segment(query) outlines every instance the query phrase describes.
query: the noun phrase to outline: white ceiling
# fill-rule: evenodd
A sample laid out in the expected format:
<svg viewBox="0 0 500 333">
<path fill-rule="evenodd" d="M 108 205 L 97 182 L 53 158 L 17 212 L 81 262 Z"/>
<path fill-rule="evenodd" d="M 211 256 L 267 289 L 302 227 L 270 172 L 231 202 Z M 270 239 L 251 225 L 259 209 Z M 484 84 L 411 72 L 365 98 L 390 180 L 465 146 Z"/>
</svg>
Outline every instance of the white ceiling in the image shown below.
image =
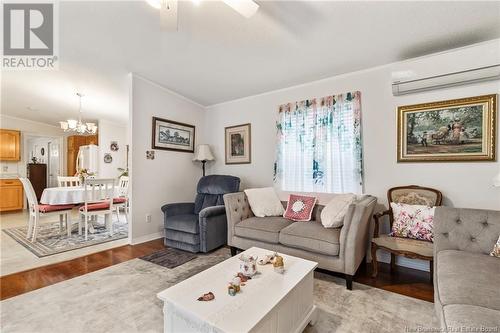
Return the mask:
<svg viewBox="0 0 500 333">
<path fill-rule="evenodd" d="M 339 74 L 380 65 L 500 37 L 500 2 L 322 2 L 302 1 L 286 2 L 258 1 L 261 7 L 255 16 L 247 20 L 220 1 L 206 1 L 197 6 L 188 0 L 179 4 L 179 31 L 175 33 L 160 31 L 159 12 L 143 1 L 118 1 L 110 2 L 60 2 L 60 71 L 45 71 L 3 72 L 1 113 L 56 124 L 61 119 L 77 115 L 78 100 L 75 95 L 77 90 L 87 96 L 83 99 L 84 117 L 126 122 L 128 118 L 128 88 L 127 73 L 134 72 L 183 95 L 203 105 L 209 105 L 307 82 Z"/>
</svg>

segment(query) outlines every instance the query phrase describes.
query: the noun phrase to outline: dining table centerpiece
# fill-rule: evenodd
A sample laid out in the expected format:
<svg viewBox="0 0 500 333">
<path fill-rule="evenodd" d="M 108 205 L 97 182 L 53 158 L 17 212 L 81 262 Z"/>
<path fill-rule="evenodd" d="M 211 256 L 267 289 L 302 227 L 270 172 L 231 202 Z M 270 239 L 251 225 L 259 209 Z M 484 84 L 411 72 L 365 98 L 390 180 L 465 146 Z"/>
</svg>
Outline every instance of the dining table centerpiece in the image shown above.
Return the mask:
<svg viewBox="0 0 500 333">
<path fill-rule="evenodd" d="M 91 177 L 93 177 L 95 174 L 93 172 L 89 172 L 87 169 L 83 168 L 82 169 L 78 169 L 75 176 L 79 177 L 81 185 L 82 184 L 83 184 L 86 178 Z"/>
</svg>

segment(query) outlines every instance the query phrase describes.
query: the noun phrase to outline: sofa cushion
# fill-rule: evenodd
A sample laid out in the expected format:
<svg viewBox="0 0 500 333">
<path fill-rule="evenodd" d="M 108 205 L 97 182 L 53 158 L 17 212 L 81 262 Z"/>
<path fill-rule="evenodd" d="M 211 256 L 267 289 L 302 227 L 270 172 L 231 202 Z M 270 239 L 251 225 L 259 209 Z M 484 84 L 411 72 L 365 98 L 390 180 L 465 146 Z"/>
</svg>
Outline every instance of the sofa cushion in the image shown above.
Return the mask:
<svg viewBox="0 0 500 333">
<path fill-rule="evenodd" d="M 481 327 L 488 328 L 496 328 L 500 327 L 500 311 L 472 305 L 454 304 L 450 305 L 446 305 L 443 310 L 446 325 L 451 329 L 458 329 L 463 327 L 468 328 L 476 328 L 480 329 Z M 487 330 L 483 331 L 487 333 Z"/>
<path fill-rule="evenodd" d="M 284 228 L 292 224 L 292 222 L 282 217 L 251 217 L 240 222 L 235 225 L 235 235 L 242 237 L 247 238 L 258 240 L 271 243 L 279 243 L 279 232 Z"/>
<path fill-rule="evenodd" d="M 346 215 L 350 205 L 356 200 L 356 195 L 351 193 L 347 193 L 343 194 L 339 194 L 333 197 L 324 208 L 321 213 L 321 222 L 325 228 L 340 228 L 343 224 L 345 215 Z"/>
<path fill-rule="evenodd" d="M 444 250 L 437 254 L 436 270 L 437 274 L 437 288 L 440 301 L 444 306 L 451 304 L 461 304 L 479 306 L 493 309 L 500 310 L 500 264 L 497 258 L 488 255 L 455 250 Z"/>
<path fill-rule="evenodd" d="M 324 228 L 320 222 L 316 221 L 312 221 L 306 223 L 296 222 L 281 230 L 279 237 L 279 242 L 284 245 L 318 253 L 337 256 L 339 254 L 340 244 L 339 240 L 341 228 Z"/>
<path fill-rule="evenodd" d="M 280 200 L 273 187 L 268 187 L 266 188 L 260 188 L 248 189 L 244 190 L 245 193 L 252 211 L 255 216 L 259 217 L 282 216 L 284 212 L 284 208 Z"/>
<path fill-rule="evenodd" d="M 401 251 L 401 250 L 410 252 L 418 254 L 424 256 L 429 257 L 433 257 L 433 243 L 426 241 L 412 239 L 408 238 L 392 237 L 388 235 L 381 235 L 378 237 L 371 240 L 379 246 L 385 247 L 394 250 Z"/>
<path fill-rule="evenodd" d="M 168 217 L 165 223 L 165 228 L 184 232 L 194 234 L 199 234 L 199 228 L 198 215 L 192 214 L 185 214 L 183 215 L 176 215 Z"/>
</svg>

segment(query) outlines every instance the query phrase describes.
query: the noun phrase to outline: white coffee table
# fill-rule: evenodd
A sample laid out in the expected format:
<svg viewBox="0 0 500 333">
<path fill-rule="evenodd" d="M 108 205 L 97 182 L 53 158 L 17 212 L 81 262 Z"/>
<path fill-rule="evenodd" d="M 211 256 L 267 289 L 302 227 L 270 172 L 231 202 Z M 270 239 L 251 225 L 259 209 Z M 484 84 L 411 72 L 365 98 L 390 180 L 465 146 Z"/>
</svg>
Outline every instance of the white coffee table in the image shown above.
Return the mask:
<svg viewBox="0 0 500 333">
<path fill-rule="evenodd" d="M 228 283 L 239 269 L 239 255 L 233 257 L 169 288 L 156 295 L 164 302 L 164 332 L 281 332 L 285 333 L 302 332 L 308 323 L 314 324 L 316 317 L 316 308 L 313 302 L 313 271 L 318 263 L 291 256 L 280 254 L 284 257 L 285 273 L 281 274 L 275 272 L 271 264 L 263 266 L 258 265 L 259 274 L 242 286 L 242 291 L 235 296 L 228 295 L 227 289 Z M 244 253 L 262 258 L 271 251 L 255 247 L 245 250 Z M 215 300 L 206 302 L 198 301 L 198 297 L 210 291 L 215 294 Z"/>
</svg>

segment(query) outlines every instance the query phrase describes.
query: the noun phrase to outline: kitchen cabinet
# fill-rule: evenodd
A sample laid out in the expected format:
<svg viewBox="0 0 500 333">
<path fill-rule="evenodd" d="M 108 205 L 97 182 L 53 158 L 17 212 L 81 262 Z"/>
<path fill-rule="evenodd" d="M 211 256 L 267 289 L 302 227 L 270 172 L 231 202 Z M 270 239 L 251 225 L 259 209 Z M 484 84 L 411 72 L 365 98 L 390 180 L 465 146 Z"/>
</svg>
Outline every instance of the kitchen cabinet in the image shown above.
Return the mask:
<svg viewBox="0 0 500 333">
<path fill-rule="evenodd" d="M 19 210 L 23 210 L 23 190 L 22 183 L 17 179 L 0 179 L 0 212 L 12 211 Z"/>
<path fill-rule="evenodd" d="M 20 161 L 20 131 L 14 130 L 0 129 L 0 160 L 5 161 Z"/>
<path fill-rule="evenodd" d="M 94 135 L 84 136 L 79 135 L 75 135 L 67 137 L 67 175 L 72 176 L 76 174 L 76 160 L 80 146 L 93 144 L 98 146 L 98 134 Z"/>
</svg>

